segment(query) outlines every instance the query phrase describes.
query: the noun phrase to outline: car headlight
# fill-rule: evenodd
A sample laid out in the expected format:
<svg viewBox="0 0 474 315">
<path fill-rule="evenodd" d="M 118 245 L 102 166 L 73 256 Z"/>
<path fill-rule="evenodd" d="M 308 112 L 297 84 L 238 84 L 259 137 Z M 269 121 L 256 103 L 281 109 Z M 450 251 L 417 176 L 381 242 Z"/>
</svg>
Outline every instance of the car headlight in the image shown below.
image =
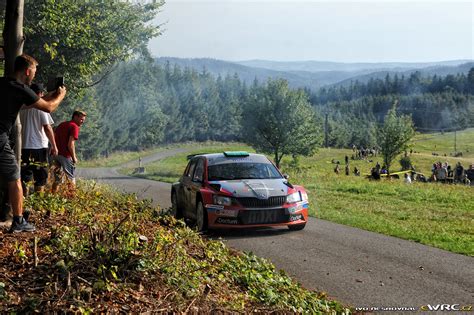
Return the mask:
<svg viewBox="0 0 474 315">
<path fill-rule="evenodd" d="M 216 195 L 214 195 L 214 204 L 218 205 L 229 206 L 232 204 L 232 199 L 228 197 Z"/>
<path fill-rule="evenodd" d="M 289 195 L 288 195 L 286 199 L 287 203 L 293 203 L 297 202 L 302 201 L 302 200 L 301 196 L 299 192 L 294 192 L 296 193 L 293 193 Z"/>
</svg>

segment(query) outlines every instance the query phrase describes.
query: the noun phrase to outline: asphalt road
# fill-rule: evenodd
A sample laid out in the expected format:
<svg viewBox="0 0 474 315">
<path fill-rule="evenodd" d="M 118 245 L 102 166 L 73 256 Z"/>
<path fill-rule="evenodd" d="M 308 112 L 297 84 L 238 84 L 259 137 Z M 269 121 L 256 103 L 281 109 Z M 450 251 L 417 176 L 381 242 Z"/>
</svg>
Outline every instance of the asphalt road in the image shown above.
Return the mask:
<svg viewBox="0 0 474 315">
<path fill-rule="evenodd" d="M 438 304 L 459 304 L 454 308 L 473 305 L 473 311 L 468 313 L 474 314 L 474 258 L 456 254 L 424 245 L 350 227 L 315 218 L 311 218 L 303 231 L 291 232 L 285 228 L 236 231 L 213 232 L 210 237 L 220 237 L 230 246 L 240 250 L 252 252 L 271 261 L 278 268 L 284 270 L 307 288 L 327 292 L 329 296 L 354 307 L 378 308 L 379 311 L 389 308 L 411 307 L 419 311 L 422 306 L 430 305 L 435 308 Z M 138 197 L 153 199 L 154 204 L 167 209 L 170 205 L 170 184 L 120 175 L 115 168 L 98 168 L 94 169 L 78 169 L 78 176 L 112 184 L 124 191 L 137 193 Z M 175 149 L 155 154 L 142 160 L 143 164 L 185 151 L 185 149 Z M 130 165 L 139 165 L 137 161 Z"/>
</svg>

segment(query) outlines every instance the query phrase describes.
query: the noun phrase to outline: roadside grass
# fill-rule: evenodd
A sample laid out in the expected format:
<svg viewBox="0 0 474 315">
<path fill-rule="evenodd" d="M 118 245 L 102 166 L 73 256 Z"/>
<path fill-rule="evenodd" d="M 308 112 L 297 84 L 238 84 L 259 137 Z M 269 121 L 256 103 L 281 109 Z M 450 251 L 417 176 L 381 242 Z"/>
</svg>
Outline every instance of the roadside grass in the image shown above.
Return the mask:
<svg viewBox="0 0 474 315">
<path fill-rule="evenodd" d="M 166 148 L 158 148 L 153 149 L 149 150 L 145 150 L 140 152 L 129 152 L 121 151 L 115 152 L 111 154 L 106 158 L 103 157 L 95 159 L 85 160 L 80 160 L 78 163 L 78 167 L 84 168 L 103 167 L 111 167 L 118 166 L 127 162 L 135 160 L 142 156 L 144 156 L 163 151 Z"/>
<path fill-rule="evenodd" d="M 383 179 L 379 181 L 371 181 L 364 176 L 344 175 L 344 165 L 341 165 L 342 172 L 338 175 L 334 173 L 335 164 L 331 163 L 332 159 L 339 160 L 344 164 L 344 157 L 352 152 L 351 150 L 322 149 L 318 154 L 310 158 L 301 158 L 299 167 L 289 167 L 290 161 L 285 159 L 282 169 L 290 175 L 290 179 L 293 184 L 301 184 L 307 189 L 311 204 L 310 214 L 323 219 L 372 231 L 418 242 L 465 255 L 474 256 L 474 209 L 473 188 L 461 185 L 416 182 L 410 185 L 404 183 L 402 179 Z M 378 160 L 382 165 L 382 158 L 376 157 L 370 162 L 362 160 L 350 161 L 351 172 L 355 166 L 359 168 L 362 174 L 368 173 Z M 427 156 L 413 154 L 412 159 L 415 165 L 422 165 L 418 168 L 429 175 L 431 162 Z"/>
<path fill-rule="evenodd" d="M 111 153 L 108 157 L 102 157 L 94 159 L 86 160 L 81 160 L 78 162 L 78 166 L 83 168 L 106 167 L 113 167 L 121 165 L 125 163 L 130 162 L 136 160 L 140 157 L 142 157 L 174 148 L 177 148 L 188 145 L 186 144 L 174 144 L 170 145 L 165 145 L 154 148 L 141 151 L 119 151 Z"/>
<path fill-rule="evenodd" d="M 349 313 L 349 309 L 337 302 L 327 299 L 326 294 L 307 290 L 268 262 L 250 253 L 243 253 L 230 249 L 221 241 L 203 238 L 183 223 L 163 214 L 160 209 L 152 207 L 148 200 L 138 201 L 135 195 L 126 195 L 91 181 L 79 181 L 75 195 L 62 189 L 59 194 L 33 194 L 26 199 L 26 206 L 33 208 L 30 219 L 38 229 L 33 233 L 11 234 L 0 231 L 2 247 L 0 254 L 0 313 L 31 313 L 39 311 L 46 313 L 160 313 L 239 313 L 243 312 L 332 314 Z"/>
<path fill-rule="evenodd" d="M 309 215 L 323 219 L 417 242 L 465 255 L 474 256 L 474 207 L 473 188 L 461 185 L 416 182 L 410 185 L 404 183 L 402 179 L 383 179 L 379 181 L 372 181 L 364 177 L 377 162 L 383 164 L 382 156 L 372 157 L 367 160 L 350 160 L 350 176 L 344 175 L 345 156 L 351 157 L 355 152 L 348 149 L 321 149 L 312 157 L 300 157 L 296 166 L 289 157 L 283 159 L 281 167 L 282 172 L 289 174 L 291 183 L 303 185 L 308 191 L 311 204 Z M 146 178 L 172 183 L 179 179 L 187 163 L 185 153 L 146 165 L 147 173 L 139 176 Z M 453 166 L 459 161 L 466 167 L 474 160 L 465 156 L 458 158 L 447 156 L 432 156 L 427 146 L 422 150 L 415 145 L 415 153 L 410 155 L 413 164 L 418 172 L 422 172 L 429 177 L 432 164 L 437 161 L 448 162 Z M 225 150 L 242 150 L 253 151 L 247 146 L 236 144 L 229 145 L 225 144 L 217 145 L 199 147 L 194 152 L 221 152 Z M 460 136 L 460 145 L 468 147 L 472 138 Z M 339 175 L 335 174 L 333 160 L 340 161 L 341 171 Z M 399 158 L 392 165 L 392 172 L 400 169 Z M 354 166 L 361 171 L 362 176 L 353 176 Z"/>
</svg>

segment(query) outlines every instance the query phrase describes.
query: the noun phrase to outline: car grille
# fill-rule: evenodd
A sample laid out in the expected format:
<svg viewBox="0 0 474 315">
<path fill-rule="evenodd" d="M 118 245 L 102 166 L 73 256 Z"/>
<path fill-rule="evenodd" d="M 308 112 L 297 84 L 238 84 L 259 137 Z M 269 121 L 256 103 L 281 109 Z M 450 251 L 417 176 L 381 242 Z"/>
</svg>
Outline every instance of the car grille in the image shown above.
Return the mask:
<svg viewBox="0 0 474 315">
<path fill-rule="evenodd" d="M 268 224 L 288 222 L 289 220 L 289 215 L 285 213 L 285 209 L 272 209 L 270 210 L 249 210 L 241 211 L 238 217 L 242 224 Z"/>
<path fill-rule="evenodd" d="M 277 207 L 281 207 L 286 201 L 286 196 L 274 196 L 276 197 L 271 197 L 267 199 L 249 198 L 237 198 L 237 201 L 243 206 L 247 208 L 262 208 Z"/>
</svg>

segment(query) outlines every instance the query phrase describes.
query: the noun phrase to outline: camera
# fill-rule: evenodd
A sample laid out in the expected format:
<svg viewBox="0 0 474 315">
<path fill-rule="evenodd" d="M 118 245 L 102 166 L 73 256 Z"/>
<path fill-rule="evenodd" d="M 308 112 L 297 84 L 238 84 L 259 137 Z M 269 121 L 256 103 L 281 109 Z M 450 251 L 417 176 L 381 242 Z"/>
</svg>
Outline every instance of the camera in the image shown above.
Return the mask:
<svg viewBox="0 0 474 315">
<path fill-rule="evenodd" d="M 57 90 L 60 86 L 64 86 L 64 77 L 58 77 L 54 78 L 50 78 L 48 81 L 47 86 L 47 91 L 49 92 Z"/>
</svg>

